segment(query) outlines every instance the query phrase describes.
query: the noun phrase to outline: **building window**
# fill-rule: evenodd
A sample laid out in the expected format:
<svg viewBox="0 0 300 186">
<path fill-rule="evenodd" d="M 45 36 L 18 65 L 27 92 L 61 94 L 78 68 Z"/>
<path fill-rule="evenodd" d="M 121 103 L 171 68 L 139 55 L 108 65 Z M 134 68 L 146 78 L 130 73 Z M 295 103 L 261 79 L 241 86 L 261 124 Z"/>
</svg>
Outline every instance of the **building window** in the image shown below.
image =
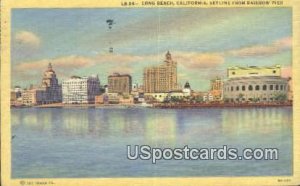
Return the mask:
<svg viewBox="0 0 300 186">
<path fill-rule="evenodd" d="M 237 86 L 236 89 L 236 91 L 239 91 L 239 86 Z"/>
<path fill-rule="evenodd" d="M 245 91 L 245 86 L 242 86 L 242 91 Z"/>
<path fill-rule="evenodd" d="M 260 90 L 260 89 L 259 85 L 256 85 L 255 88 L 255 90 Z"/>
<path fill-rule="evenodd" d="M 263 90 L 267 90 L 267 85 L 263 85 Z"/>
<path fill-rule="evenodd" d="M 274 75 L 276 72 L 276 70 L 273 70 Z"/>
<path fill-rule="evenodd" d="M 283 90 L 283 85 L 280 85 L 280 90 Z"/>
<path fill-rule="evenodd" d="M 235 72 L 232 72 L 232 75 L 235 75 Z"/>
<path fill-rule="evenodd" d="M 279 89 L 279 85 L 276 85 L 275 88 L 277 91 Z"/>
<path fill-rule="evenodd" d="M 249 85 L 248 90 L 250 91 L 254 90 L 253 89 L 252 85 Z"/>
<path fill-rule="evenodd" d="M 273 85 L 270 85 L 270 90 L 273 90 Z"/>
<path fill-rule="evenodd" d="M 231 86 L 231 91 L 233 91 L 233 86 Z"/>
</svg>

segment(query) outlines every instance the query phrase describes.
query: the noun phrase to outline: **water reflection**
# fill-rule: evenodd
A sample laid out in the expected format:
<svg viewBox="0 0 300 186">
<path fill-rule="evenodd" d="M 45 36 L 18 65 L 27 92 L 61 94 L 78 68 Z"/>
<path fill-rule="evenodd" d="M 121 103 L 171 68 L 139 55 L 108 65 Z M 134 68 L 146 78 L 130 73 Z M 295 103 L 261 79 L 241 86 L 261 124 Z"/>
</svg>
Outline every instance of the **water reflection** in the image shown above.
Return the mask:
<svg viewBox="0 0 300 186">
<path fill-rule="evenodd" d="M 156 175 L 161 176 L 218 176 L 285 175 L 289 175 L 293 172 L 291 168 L 292 136 L 292 108 L 210 109 L 162 109 L 134 108 L 130 109 L 102 108 L 97 109 L 89 108 L 59 109 L 60 108 L 44 109 L 29 108 L 27 109 L 12 109 L 11 117 L 13 134 L 17 136 L 12 142 L 12 177 L 17 178 L 42 177 L 125 177 L 147 177 Z M 274 147 L 280 149 L 280 160 L 276 161 L 221 161 L 162 161 L 156 165 L 146 161 L 128 161 L 125 156 L 126 145 L 137 145 L 145 144 L 155 147 L 182 147 L 186 145 L 198 148 L 207 147 L 221 147 L 227 145 L 239 148 L 252 147 Z M 234 171 L 227 171 L 234 166 Z"/>
<path fill-rule="evenodd" d="M 222 113 L 222 131 L 223 135 L 234 137 L 237 137 L 242 135 L 249 134 L 258 135 L 256 134 L 265 135 L 279 133 L 291 128 L 292 120 L 292 112 L 291 108 L 287 108 L 283 109 L 279 108 L 259 108 L 255 109 L 227 109 L 229 110 L 224 109 Z"/>
<path fill-rule="evenodd" d="M 126 138 L 127 137 L 143 137 L 145 141 L 151 144 L 164 143 L 173 144 L 177 141 L 190 141 L 194 138 L 209 139 L 213 139 L 216 135 L 220 135 L 232 137 L 238 137 L 245 134 L 250 135 L 279 133 L 287 128 L 291 128 L 292 118 L 292 110 L 289 108 L 283 108 L 237 109 L 213 109 L 169 110 L 143 109 L 93 109 L 89 108 L 81 109 L 36 109 L 13 109 L 11 119 L 13 127 L 23 126 L 32 130 L 51 132 L 55 136 L 60 135 L 73 136 L 71 135 L 87 136 L 91 136 L 99 138 L 108 137 Z"/>
</svg>

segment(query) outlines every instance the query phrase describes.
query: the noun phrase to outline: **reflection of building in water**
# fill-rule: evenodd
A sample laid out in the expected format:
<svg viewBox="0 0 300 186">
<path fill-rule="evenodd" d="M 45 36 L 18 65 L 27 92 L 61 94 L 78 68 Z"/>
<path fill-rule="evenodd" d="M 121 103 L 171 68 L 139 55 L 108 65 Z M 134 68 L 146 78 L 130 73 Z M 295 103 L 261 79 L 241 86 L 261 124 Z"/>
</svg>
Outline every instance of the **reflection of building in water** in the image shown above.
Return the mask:
<svg viewBox="0 0 300 186">
<path fill-rule="evenodd" d="M 63 118 L 62 126 L 62 130 L 67 133 L 70 134 L 84 135 L 88 133 L 89 125 L 88 110 L 83 110 L 83 111 L 79 113 L 76 111 L 65 109 L 66 110 L 63 110 L 62 120 Z"/>
<path fill-rule="evenodd" d="M 292 123 L 292 110 L 288 108 L 263 108 L 259 109 L 233 109 L 235 110 L 229 109 L 222 109 L 222 128 L 224 135 L 232 136 L 232 137 L 236 136 L 237 137 L 241 135 L 248 134 L 255 135 L 259 134 L 264 135 L 270 133 L 274 133 L 275 131 L 279 133 L 285 128 L 290 128 Z"/>
<path fill-rule="evenodd" d="M 18 110 L 13 109 L 11 113 L 11 124 L 14 125 L 23 125 L 32 129 L 42 131 L 47 130 L 51 130 L 53 126 L 56 119 L 56 117 L 60 118 L 59 114 L 61 113 L 57 110 L 53 109 L 46 110 L 42 109 L 36 110 L 31 109 L 28 111 L 24 112 L 24 110 Z"/>
<path fill-rule="evenodd" d="M 176 125 L 177 123 L 175 114 L 170 115 L 168 114 L 156 113 L 147 116 L 145 133 L 146 139 L 148 144 L 174 144 L 176 141 Z"/>
<path fill-rule="evenodd" d="M 268 67 L 258 67 L 254 66 L 246 67 L 232 67 L 228 68 L 227 72 L 228 80 L 224 84 L 224 100 L 233 102 L 244 101 L 256 101 L 254 102 L 263 101 L 283 101 L 287 99 L 288 87 L 288 80 L 281 77 L 281 67 L 278 65 L 274 66 Z"/>
</svg>

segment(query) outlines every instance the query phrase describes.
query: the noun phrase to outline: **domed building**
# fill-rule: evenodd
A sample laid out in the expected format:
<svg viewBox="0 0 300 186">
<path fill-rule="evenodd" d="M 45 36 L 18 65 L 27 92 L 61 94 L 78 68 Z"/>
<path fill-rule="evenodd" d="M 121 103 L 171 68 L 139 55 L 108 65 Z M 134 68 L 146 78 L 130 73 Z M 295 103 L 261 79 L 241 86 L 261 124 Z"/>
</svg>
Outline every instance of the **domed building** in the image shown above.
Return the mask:
<svg viewBox="0 0 300 186">
<path fill-rule="evenodd" d="M 52 64 L 50 63 L 49 62 L 47 70 L 44 72 L 41 86 L 45 91 L 44 99 L 43 100 L 43 104 L 55 103 L 63 101 L 62 100 L 62 92 L 61 85 L 58 84 L 58 80 L 56 76 L 56 74 L 52 67 Z"/>
</svg>

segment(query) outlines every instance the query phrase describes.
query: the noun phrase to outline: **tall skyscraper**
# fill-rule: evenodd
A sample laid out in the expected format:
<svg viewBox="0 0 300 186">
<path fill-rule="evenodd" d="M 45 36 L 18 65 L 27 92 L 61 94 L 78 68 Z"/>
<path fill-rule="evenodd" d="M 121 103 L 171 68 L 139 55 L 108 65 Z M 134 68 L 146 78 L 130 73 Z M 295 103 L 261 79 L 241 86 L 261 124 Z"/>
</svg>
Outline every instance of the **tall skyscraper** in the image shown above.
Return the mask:
<svg viewBox="0 0 300 186">
<path fill-rule="evenodd" d="M 177 62 L 173 61 L 172 57 L 169 51 L 168 51 L 165 56 L 164 64 L 157 66 L 152 67 L 148 67 L 144 69 L 144 80 L 143 78 L 144 84 L 144 91 L 145 93 L 149 93 L 168 92 L 177 89 Z"/>
<path fill-rule="evenodd" d="M 108 76 L 108 92 L 111 93 L 128 94 L 130 94 L 132 89 L 132 78 L 130 75 L 126 74 L 123 74 L 115 73 L 113 74 Z"/>
</svg>

